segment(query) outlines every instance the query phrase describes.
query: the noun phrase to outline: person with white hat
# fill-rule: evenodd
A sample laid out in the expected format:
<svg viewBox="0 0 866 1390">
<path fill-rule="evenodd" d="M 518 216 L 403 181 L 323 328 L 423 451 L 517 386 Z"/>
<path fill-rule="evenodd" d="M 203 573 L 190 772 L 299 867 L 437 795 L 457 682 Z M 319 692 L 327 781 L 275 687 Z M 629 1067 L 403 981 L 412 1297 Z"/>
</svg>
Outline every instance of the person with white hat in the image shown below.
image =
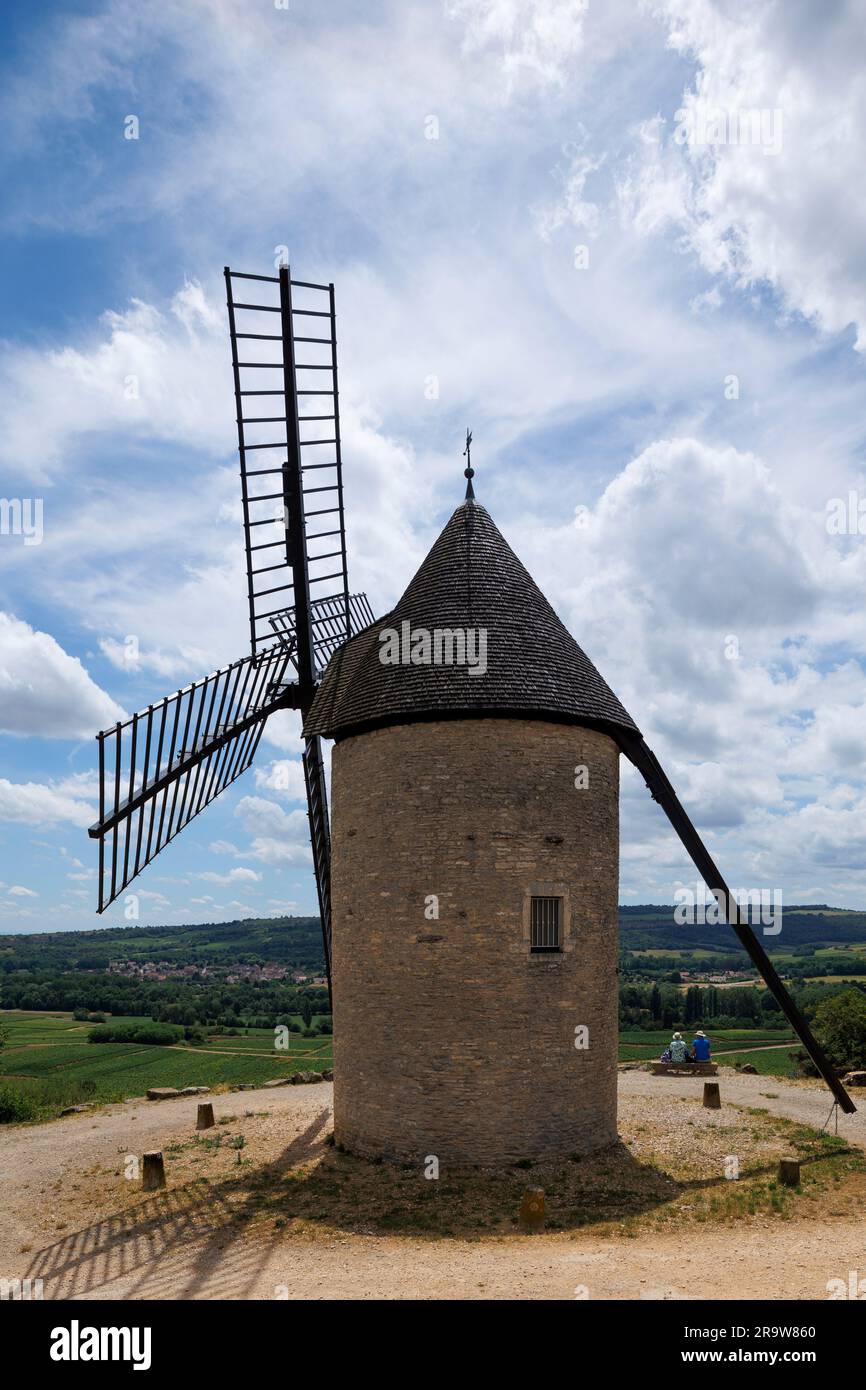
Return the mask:
<svg viewBox="0 0 866 1390">
<path fill-rule="evenodd" d="M 708 1036 L 701 1030 L 697 1030 L 692 1045 L 692 1051 L 693 1059 L 698 1062 L 710 1061 L 711 1044 Z"/>
<path fill-rule="evenodd" d="M 671 1062 L 675 1064 L 681 1064 L 691 1060 L 686 1043 L 683 1040 L 680 1032 L 674 1032 L 669 1048 Z"/>
</svg>

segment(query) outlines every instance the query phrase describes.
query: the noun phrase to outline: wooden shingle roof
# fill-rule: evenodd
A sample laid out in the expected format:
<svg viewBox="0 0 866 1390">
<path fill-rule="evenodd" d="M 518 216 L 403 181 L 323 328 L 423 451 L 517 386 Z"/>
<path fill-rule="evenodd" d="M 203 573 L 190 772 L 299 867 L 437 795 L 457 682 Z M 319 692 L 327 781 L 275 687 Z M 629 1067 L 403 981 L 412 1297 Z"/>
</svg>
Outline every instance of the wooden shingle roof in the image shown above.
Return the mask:
<svg viewBox="0 0 866 1390">
<path fill-rule="evenodd" d="M 535 718 L 637 732 L 634 722 L 558 617 L 481 504 L 469 499 L 456 510 L 394 609 L 339 648 L 330 660 L 304 725 L 305 734 L 340 738 L 367 728 L 423 719 L 506 716 Z M 467 664 L 385 664 L 381 658 L 394 644 L 386 633 L 404 634 L 406 622 L 412 635 L 444 629 L 486 631 L 486 671 L 482 674 Z"/>
</svg>

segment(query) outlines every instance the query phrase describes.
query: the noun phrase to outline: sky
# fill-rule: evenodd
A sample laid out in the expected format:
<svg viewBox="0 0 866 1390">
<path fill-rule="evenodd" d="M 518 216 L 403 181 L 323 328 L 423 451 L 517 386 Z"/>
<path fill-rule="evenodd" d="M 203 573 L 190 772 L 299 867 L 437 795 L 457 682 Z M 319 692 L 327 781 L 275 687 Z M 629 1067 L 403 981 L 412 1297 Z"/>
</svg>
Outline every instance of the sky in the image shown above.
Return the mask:
<svg viewBox="0 0 866 1390">
<path fill-rule="evenodd" d="M 133 884 L 138 904 L 95 916 L 95 732 L 248 651 L 240 499 L 222 266 L 272 275 L 286 248 L 296 278 L 336 283 L 350 582 L 381 614 L 395 602 L 463 493 L 463 433 L 472 426 L 476 494 L 653 746 L 732 886 L 781 890 L 785 901 L 866 907 L 866 605 L 866 195 L 861 154 L 866 133 L 865 30 L 857 3 L 718 0 L 384 0 L 375 7 L 350 0 L 161 0 L 160 4 L 6 1 L 0 95 L 0 933 L 204 921 L 316 911 L 295 714 L 269 720 L 254 767 L 184 831 Z M 696 875 L 636 774 L 622 767 L 621 901 L 667 902 Z"/>
</svg>

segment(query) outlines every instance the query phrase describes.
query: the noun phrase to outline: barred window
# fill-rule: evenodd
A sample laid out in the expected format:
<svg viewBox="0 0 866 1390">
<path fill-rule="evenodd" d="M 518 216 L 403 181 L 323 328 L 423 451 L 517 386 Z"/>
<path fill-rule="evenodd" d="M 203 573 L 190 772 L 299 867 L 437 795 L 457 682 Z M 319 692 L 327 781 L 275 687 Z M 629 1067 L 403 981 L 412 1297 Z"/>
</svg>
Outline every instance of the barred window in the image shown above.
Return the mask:
<svg viewBox="0 0 866 1390">
<path fill-rule="evenodd" d="M 531 899 L 531 936 L 530 949 L 532 953 L 554 952 L 561 951 L 561 909 L 562 899 L 558 897 L 534 896 Z"/>
</svg>

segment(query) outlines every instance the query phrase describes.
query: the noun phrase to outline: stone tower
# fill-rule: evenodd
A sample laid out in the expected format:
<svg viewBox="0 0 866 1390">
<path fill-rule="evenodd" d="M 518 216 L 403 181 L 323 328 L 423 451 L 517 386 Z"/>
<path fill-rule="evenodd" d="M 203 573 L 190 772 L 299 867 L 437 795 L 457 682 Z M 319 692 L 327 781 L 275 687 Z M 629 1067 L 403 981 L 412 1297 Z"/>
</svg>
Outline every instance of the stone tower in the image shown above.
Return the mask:
<svg viewBox="0 0 866 1390">
<path fill-rule="evenodd" d="M 430 1154 L 452 1162 L 495 1166 L 598 1150 L 616 1138 L 618 822 L 618 731 L 637 732 L 629 716 L 556 615 L 481 505 L 471 497 L 456 510 L 394 610 L 345 643 L 328 666 L 304 729 L 336 739 L 332 760 L 332 898 L 336 1141 L 355 1153 L 421 1162 Z"/>
</svg>

